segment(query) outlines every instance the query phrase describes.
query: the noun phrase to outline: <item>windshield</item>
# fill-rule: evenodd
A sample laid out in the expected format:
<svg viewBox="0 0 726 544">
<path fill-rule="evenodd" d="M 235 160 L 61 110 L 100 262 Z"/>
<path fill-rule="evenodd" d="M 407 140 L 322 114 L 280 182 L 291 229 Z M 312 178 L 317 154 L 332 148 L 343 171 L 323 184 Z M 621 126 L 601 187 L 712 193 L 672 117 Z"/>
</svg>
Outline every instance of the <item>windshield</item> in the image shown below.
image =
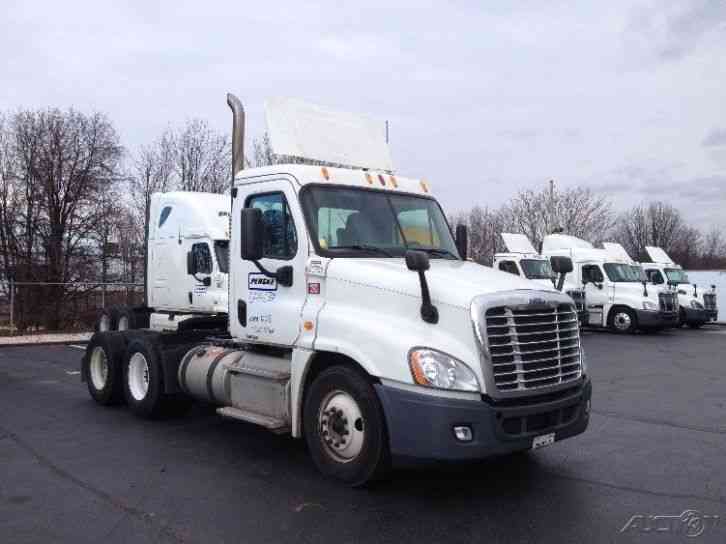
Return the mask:
<svg viewBox="0 0 726 544">
<path fill-rule="evenodd" d="M 682 283 L 690 283 L 687 274 L 681 269 L 677 269 L 665 268 L 664 270 L 667 277 L 670 282 L 681 284 Z"/>
<path fill-rule="evenodd" d="M 229 240 L 215 240 L 214 245 L 214 249 L 216 258 L 219 268 L 220 272 L 225 273 L 229 273 Z"/>
<path fill-rule="evenodd" d="M 529 279 L 550 279 L 555 275 L 548 260 L 523 259 L 519 262 L 522 268 L 525 276 Z"/>
<path fill-rule="evenodd" d="M 631 265 L 631 267 L 636 275 L 638 276 L 640 282 L 641 281 L 648 281 L 648 278 L 643 269 L 642 266 L 638 265 Z"/>
<path fill-rule="evenodd" d="M 640 282 L 641 280 L 640 272 L 638 268 L 631 265 L 619 263 L 606 263 L 604 266 L 605 271 L 611 282 Z"/>
<path fill-rule="evenodd" d="M 321 255 L 333 257 L 369 257 L 373 255 L 387 257 L 402 257 L 409 248 L 426 251 L 433 257 L 456 259 L 460 258 L 446 220 L 437 202 L 430 198 L 379 191 L 342 187 L 309 186 L 302 192 L 302 203 L 311 236 Z"/>
</svg>

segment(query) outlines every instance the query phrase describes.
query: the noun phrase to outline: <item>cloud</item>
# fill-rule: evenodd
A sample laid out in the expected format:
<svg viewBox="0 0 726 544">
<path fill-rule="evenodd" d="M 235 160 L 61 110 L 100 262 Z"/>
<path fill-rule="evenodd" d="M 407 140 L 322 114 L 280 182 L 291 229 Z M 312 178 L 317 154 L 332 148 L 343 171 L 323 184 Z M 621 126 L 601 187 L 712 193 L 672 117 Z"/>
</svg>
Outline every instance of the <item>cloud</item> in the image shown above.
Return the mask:
<svg viewBox="0 0 726 544">
<path fill-rule="evenodd" d="M 702 146 L 707 147 L 715 147 L 726 146 L 726 128 L 715 128 L 709 132 L 702 142 Z"/>
</svg>

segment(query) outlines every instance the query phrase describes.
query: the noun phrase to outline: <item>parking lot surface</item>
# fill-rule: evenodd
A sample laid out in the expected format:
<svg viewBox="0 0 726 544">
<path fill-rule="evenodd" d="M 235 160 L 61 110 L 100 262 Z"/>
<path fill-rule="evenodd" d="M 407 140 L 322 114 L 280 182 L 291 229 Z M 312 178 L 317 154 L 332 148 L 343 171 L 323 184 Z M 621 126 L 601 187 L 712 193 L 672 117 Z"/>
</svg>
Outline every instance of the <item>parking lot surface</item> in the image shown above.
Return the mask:
<svg viewBox="0 0 726 544">
<path fill-rule="evenodd" d="M 122 407 L 102 409 L 91 400 L 78 374 L 81 349 L 63 346 L 0 348 L 0 542 L 330 542 L 663 542 L 667 541 L 726 542 L 726 327 L 621 337 L 606 333 L 584 333 L 583 341 L 593 382 L 593 411 L 589 429 L 582 435 L 531 453 L 460 466 L 398 471 L 388 481 L 369 489 L 352 489 L 318 475 L 302 442 L 243 423 L 221 419 L 210 409 L 198 405 L 185 417 L 151 422 L 137 419 Z M 684 533 L 685 524 L 646 516 L 677 516 L 688 510 L 692 535 Z M 704 524 L 697 536 L 695 521 Z"/>
</svg>

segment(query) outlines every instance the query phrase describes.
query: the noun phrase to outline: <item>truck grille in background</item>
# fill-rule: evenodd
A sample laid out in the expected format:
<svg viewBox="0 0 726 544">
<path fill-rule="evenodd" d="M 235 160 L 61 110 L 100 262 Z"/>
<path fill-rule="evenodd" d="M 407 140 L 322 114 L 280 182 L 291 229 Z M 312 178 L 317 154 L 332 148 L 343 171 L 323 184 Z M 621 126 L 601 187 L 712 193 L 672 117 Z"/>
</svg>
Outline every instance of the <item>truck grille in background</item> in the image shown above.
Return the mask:
<svg viewBox="0 0 726 544">
<path fill-rule="evenodd" d="M 676 295 L 673 293 L 665 293 L 661 292 L 659 295 L 659 306 L 661 311 L 668 312 L 673 312 L 677 311 L 676 302 Z"/>
<path fill-rule="evenodd" d="M 555 307 L 514 307 L 502 306 L 490 308 L 485 312 L 486 331 L 493 370 L 494 383 L 499 391 L 506 392 L 538 389 L 560 384 L 578 379 L 581 375 L 580 344 L 578 324 L 578 317 L 572 304 L 560 304 Z"/>
<path fill-rule="evenodd" d="M 715 310 L 716 308 L 716 295 L 712 293 L 706 293 L 703 295 L 704 305 L 705 309 L 710 310 Z"/>
<path fill-rule="evenodd" d="M 576 309 L 578 313 L 585 310 L 585 293 L 581 290 L 570 290 L 566 292 L 573 300 L 575 304 Z"/>
</svg>

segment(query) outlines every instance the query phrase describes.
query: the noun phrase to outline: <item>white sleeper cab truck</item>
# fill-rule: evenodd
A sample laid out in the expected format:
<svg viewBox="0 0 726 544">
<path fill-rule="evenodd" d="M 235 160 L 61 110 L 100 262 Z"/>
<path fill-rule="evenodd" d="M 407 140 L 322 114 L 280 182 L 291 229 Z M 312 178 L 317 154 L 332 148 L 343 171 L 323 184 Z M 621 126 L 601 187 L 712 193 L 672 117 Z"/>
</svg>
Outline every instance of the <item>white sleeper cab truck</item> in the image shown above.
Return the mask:
<svg viewBox="0 0 726 544">
<path fill-rule="evenodd" d="M 567 257 L 557 257 L 553 261 L 539 254 L 526 236 L 518 233 L 500 233 L 508 253 L 498 253 L 494 255 L 493 267 L 499 270 L 522 276 L 541 285 L 554 285 L 559 291 L 563 291 L 566 274 L 572 271 L 572 261 Z M 587 312 L 584 288 L 571 286 L 565 291 L 573 300 L 577 309 L 579 321 L 582 326 L 587 325 Z"/>
<path fill-rule="evenodd" d="M 461 461 L 539 448 L 584 432 L 589 420 L 591 390 L 572 299 L 549 285 L 542 285 L 466 261 L 463 228 L 455 239 L 428 182 L 393 174 L 383 124 L 367 118 L 331 112 L 293 100 L 275 100 L 266 106 L 268 130 L 275 153 L 343 167 L 284 164 L 243 170 L 243 108 L 236 96 L 227 95 L 233 113 L 233 173 L 229 274 L 229 323 L 224 335 L 195 328 L 166 332 L 136 330 L 96 333 L 88 345 L 81 368 L 91 396 L 102 405 L 124 401 L 136 415 L 147 417 L 182 408 L 195 398 L 218 406 L 218 414 L 305 439 L 314 462 L 321 472 L 357 486 L 383 475 L 394 464 L 425 460 Z"/>
<path fill-rule="evenodd" d="M 649 288 L 630 259 L 622 255 L 614 255 L 612 251 L 594 248 L 591 243 L 573 236 L 562 234 L 551 234 L 544 237 L 542 253 L 548 256 L 569 256 L 573 262 L 573 272 L 566 275 L 565 286 L 584 286 L 586 290 L 586 297 L 588 309 L 588 326 L 606 328 L 623 333 L 639 330 L 655 330 L 677 326 L 678 314 L 677 299 L 673 291 L 656 288 Z"/>
<path fill-rule="evenodd" d="M 230 210 L 230 196 L 210 193 L 188 192 L 153 193 L 150 201 L 145 262 L 144 305 L 139 307 L 117 306 L 103 309 L 96 327 L 100 331 L 148 328 L 160 330 L 176 330 L 181 322 L 194 317 L 219 316 L 216 320 L 204 320 L 207 325 L 215 324 L 225 328 L 228 305 L 228 266 Z M 190 275 L 189 266 L 194 266 L 195 272 Z"/>
<path fill-rule="evenodd" d="M 680 265 L 676 264 L 661 247 L 646 246 L 646 251 L 652 262 L 641 263 L 649 282 L 661 286 L 667 284 L 673 285 L 677 289 L 679 304 L 679 321 L 681 325 L 687 325 L 692 328 L 698 328 L 710 321 L 717 321 L 718 313 L 715 285 L 711 285 L 709 290 L 690 283 L 687 275 Z"/>
</svg>

